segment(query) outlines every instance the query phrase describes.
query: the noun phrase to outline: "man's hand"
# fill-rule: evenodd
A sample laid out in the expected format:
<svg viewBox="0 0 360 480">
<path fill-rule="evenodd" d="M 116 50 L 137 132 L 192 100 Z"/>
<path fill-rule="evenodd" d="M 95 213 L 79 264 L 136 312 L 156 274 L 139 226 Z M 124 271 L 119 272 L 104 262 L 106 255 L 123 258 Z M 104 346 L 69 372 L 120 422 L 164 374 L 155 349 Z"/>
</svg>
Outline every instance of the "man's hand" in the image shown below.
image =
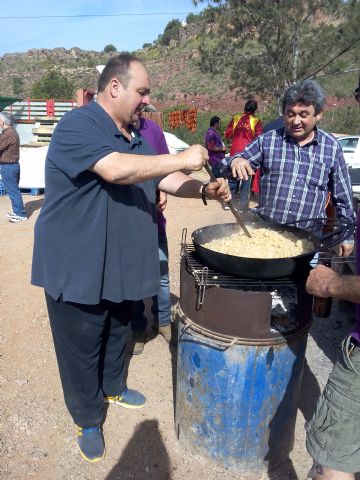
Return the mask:
<svg viewBox="0 0 360 480">
<path fill-rule="evenodd" d="M 209 158 L 207 149 L 206 149 L 200 145 L 193 145 L 183 151 L 177 154 L 183 161 L 184 163 L 182 170 L 193 171 L 199 171 L 205 165 Z"/>
<path fill-rule="evenodd" d="M 156 206 L 158 211 L 162 213 L 165 209 L 167 204 L 167 195 L 165 192 L 159 191 L 159 200 Z"/>
<path fill-rule="evenodd" d="M 240 157 L 238 157 L 231 161 L 231 167 L 232 173 L 234 178 L 238 178 L 240 180 L 248 180 L 250 176 L 254 175 L 255 173 L 252 169 L 248 160 L 246 160 Z"/>
<path fill-rule="evenodd" d="M 350 256 L 353 251 L 354 247 L 354 244 L 350 243 L 343 243 L 339 245 L 338 254 L 339 256 L 346 257 Z"/>
<path fill-rule="evenodd" d="M 319 265 L 311 270 L 306 283 L 306 289 L 308 293 L 316 296 L 324 298 L 336 296 L 336 295 L 341 293 L 342 289 L 342 281 L 341 276 L 330 268 L 323 265 Z"/>
<path fill-rule="evenodd" d="M 211 199 L 215 199 L 223 202 L 227 202 L 231 199 L 231 195 L 227 180 L 223 178 L 217 178 L 216 180 L 210 181 L 205 190 L 207 198 Z"/>
</svg>

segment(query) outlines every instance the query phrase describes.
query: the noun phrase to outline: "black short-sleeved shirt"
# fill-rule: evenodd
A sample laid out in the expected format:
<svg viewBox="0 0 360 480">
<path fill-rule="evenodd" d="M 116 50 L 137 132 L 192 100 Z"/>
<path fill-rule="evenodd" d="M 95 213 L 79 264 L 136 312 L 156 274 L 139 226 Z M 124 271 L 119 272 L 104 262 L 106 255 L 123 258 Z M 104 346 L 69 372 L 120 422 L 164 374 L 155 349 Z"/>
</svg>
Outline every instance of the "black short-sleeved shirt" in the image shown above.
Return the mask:
<svg viewBox="0 0 360 480">
<path fill-rule="evenodd" d="M 118 302 L 145 298 L 156 294 L 159 287 L 159 268 L 157 239 L 156 191 L 160 178 L 131 185 L 112 185 L 87 169 L 103 157 L 113 152 L 140 154 L 150 154 L 154 153 L 143 138 L 133 132 L 131 143 L 122 135 L 109 115 L 95 101 L 86 106 L 67 113 L 57 125 L 49 148 L 45 166 L 45 201 L 35 226 L 35 233 L 32 272 L 32 284 L 43 287 L 56 300 L 62 295 L 63 300 L 86 304 L 97 304 L 102 299 Z"/>
</svg>

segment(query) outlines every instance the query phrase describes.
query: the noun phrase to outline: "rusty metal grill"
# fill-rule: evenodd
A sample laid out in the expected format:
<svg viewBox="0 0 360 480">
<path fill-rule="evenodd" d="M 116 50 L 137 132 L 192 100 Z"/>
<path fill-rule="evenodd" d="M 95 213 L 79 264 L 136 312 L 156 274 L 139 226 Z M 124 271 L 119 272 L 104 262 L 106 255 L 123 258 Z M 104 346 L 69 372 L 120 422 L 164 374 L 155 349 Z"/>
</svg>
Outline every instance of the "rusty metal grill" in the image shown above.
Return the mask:
<svg viewBox="0 0 360 480">
<path fill-rule="evenodd" d="M 187 270 L 193 275 L 196 283 L 200 286 L 214 286 L 224 288 L 229 288 L 247 290 L 247 289 L 256 290 L 268 290 L 269 288 L 278 287 L 292 286 L 305 283 L 305 280 L 296 280 L 288 278 L 276 278 L 268 280 L 238 277 L 234 277 L 212 269 L 202 264 L 196 257 L 196 253 L 193 245 L 183 243 L 181 251 L 181 256 L 185 258 Z"/>
</svg>

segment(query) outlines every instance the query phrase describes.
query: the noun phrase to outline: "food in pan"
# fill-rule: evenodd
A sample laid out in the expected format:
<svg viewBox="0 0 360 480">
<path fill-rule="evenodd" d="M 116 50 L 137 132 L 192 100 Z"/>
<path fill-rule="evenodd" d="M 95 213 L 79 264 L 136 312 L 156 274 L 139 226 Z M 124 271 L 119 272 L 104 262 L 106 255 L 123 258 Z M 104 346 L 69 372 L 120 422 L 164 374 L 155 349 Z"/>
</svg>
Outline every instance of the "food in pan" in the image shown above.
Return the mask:
<svg viewBox="0 0 360 480">
<path fill-rule="evenodd" d="M 241 233 L 231 235 L 223 238 L 219 238 L 203 244 L 203 247 L 221 253 L 236 256 L 250 258 L 264 259 L 283 258 L 292 257 L 309 252 L 314 249 L 313 243 L 305 239 L 300 239 L 291 232 L 273 230 L 266 228 L 249 229 L 252 239 Z"/>
</svg>

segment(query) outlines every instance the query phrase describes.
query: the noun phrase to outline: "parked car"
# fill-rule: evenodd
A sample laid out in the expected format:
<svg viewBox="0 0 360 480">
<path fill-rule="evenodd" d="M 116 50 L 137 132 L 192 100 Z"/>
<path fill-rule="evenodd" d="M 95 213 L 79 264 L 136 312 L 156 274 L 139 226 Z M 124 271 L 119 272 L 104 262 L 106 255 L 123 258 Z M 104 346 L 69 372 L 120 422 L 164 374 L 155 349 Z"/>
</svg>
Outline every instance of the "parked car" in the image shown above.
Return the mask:
<svg viewBox="0 0 360 480">
<path fill-rule="evenodd" d="M 345 160 L 349 168 L 360 168 L 360 136 L 355 135 L 351 135 L 345 136 L 346 135 L 337 137 L 337 139 L 341 146 L 343 150 Z"/>
<path fill-rule="evenodd" d="M 164 134 L 165 138 L 170 154 L 175 154 L 180 152 L 188 148 L 189 146 L 188 144 L 184 142 L 173 134 L 164 131 Z"/>
</svg>

